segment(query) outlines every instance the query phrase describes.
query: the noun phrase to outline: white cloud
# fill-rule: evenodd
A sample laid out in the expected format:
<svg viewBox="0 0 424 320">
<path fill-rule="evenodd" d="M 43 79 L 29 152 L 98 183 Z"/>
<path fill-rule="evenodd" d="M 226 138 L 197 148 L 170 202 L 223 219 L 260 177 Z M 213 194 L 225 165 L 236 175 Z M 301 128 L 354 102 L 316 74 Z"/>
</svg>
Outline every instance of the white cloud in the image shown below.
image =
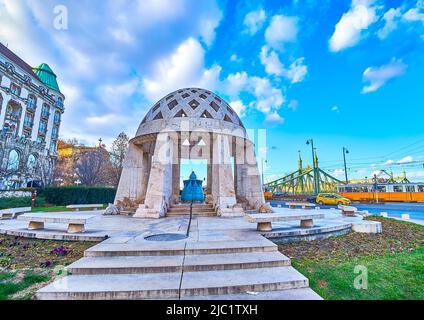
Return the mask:
<svg viewBox="0 0 424 320">
<path fill-rule="evenodd" d="M 282 49 L 284 43 L 293 42 L 297 40 L 298 29 L 297 25 L 298 17 L 293 17 L 281 15 L 274 15 L 271 20 L 271 22 L 265 32 L 265 38 L 268 45 L 273 48 L 278 49 Z"/>
<path fill-rule="evenodd" d="M 331 111 L 338 113 L 339 111 L 339 110 L 338 106 L 333 106 L 331 109 Z"/>
<path fill-rule="evenodd" d="M 406 70 L 407 66 L 400 60 L 396 59 L 392 59 L 391 63 L 378 67 L 370 67 L 365 70 L 363 74 L 363 82 L 369 82 L 369 85 L 363 87 L 362 93 L 366 93 L 373 92 L 377 90 L 381 87 L 387 82 L 392 79 L 400 76 L 404 74 Z"/>
<path fill-rule="evenodd" d="M 244 19 L 243 24 L 245 28 L 244 32 L 246 32 L 252 35 L 256 34 L 262 27 L 266 19 L 266 14 L 265 10 L 261 9 L 256 11 L 252 11 L 247 14 Z"/>
<path fill-rule="evenodd" d="M 265 66 L 265 71 L 269 74 L 279 76 L 283 76 L 290 80 L 292 84 L 293 83 L 297 83 L 303 81 L 307 73 L 308 69 L 306 65 L 304 65 L 304 57 L 295 60 L 287 70 L 284 65 L 280 60 L 278 55 L 274 50 L 270 50 L 268 46 L 263 46 L 260 53 L 260 59 L 261 63 Z"/>
<path fill-rule="evenodd" d="M 204 19 L 200 20 L 200 25 L 199 27 L 201 38 L 205 44 L 209 47 L 212 45 L 215 39 L 215 30 L 218 26 L 222 18 L 222 13 L 219 9 L 215 16 L 213 14 L 212 17 L 208 19 Z"/>
<path fill-rule="evenodd" d="M 263 46 L 260 53 L 260 59 L 261 63 L 265 66 L 265 71 L 269 74 L 277 75 L 278 76 L 282 75 L 285 71 L 285 67 L 284 66 L 281 62 L 276 52 L 272 50 L 270 51 L 268 46 Z"/>
<path fill-rule="evenodd" d="M 399 164 L 402 164 L 409 163 L 413 161 L 413 157 L 411 156 L 406 156 L 403 158 L 396 162 Z"/>
<path fill-rule="evenodd" d="M 302 57 L 295 61 L 291 64 L 287 73 L 287 77 L 292 83 L 296 83 L 301 82 L 305 79 L 306 75 L 307 75 L 308 69 L 306 65 L 304 65 L 304 58 Z"/>
<path fill-rule="evenodd" d="M 284 123 L 284 118 L 283 118 L 275 111 L 266 115 L 265 123 L 271 126 L 273 126 Z"/>
<path fill-rule="evenodd" d="M 329 42 L 330 51 L 337 52 L 357 44 L 361 39 L 363 35 L 363 31 L 367 29 L 372 24 L 377 21 L 376 11 L 376 7 L 372 6 L 374 0 L 352 0 L 351 6 L 348 12 L 344 14 L 336 25 L 335 30 Z"/>
<path fill-rule="evenodd" d="M 388 160 L 383 164 L 386 165 L 391 165 L 395 162 L 394 161 L 389 159 L 390 160 Z"/>
<path fill-rule="evenodd" d="M 178 47 L 171 55 L 156 62 L 151 76 L 143 78 L 143 94 L 151 101 L 156 101 L 168 93 L 183 87 L 196 86 L 200 86 L 207 83 L 209 88 L 215 86 L 216 77 L 219 76 L 220 69 L 219 67 L 209 70 L 204 70 L 204 50 L 200 43 L 195 38 L 190 38 L 181 43 Z"/>
<path fill-rule="evenodd" d="M 246 107 L 241 100 L 237 100 L 229 103 L 232 108 L 239 116 L 239 117 L 243 117 L 245 115 Z"/>
<path fill-rule="evenodd" d="M 271 110 L 280 108 L 284 102 L 284 97 L 280 89 L 274 88 L 269 79 L 265 78 L 255 77 L 250 77 L 250 90 L 257 99 L 256 106 L 258 110 L 264 113 L 269 113 Z"/>
<path fill-rule="evenodd" d="M 417 7 L 418 8 L 413 8 L 408 10 L 403 16 L 402 18 L 406 21 L 411 22 L 420 22 L 424 23 L 424 13 L 421 13 L 420 11 L 421 9 Z"/>
<path fill-rule="evenodd" d="M 385 24 L 377 33 L 380 39 L 386 39 L 390 33 L 398 28 L 401 23 L 406 24 L 416 23 L 420 23 L 424 25 L 424 0 L 418 0 L 414 7 L 410 8 L 405 8 L 405 5 L 399 8 L 391 8 L 384 14 L 383 19 L 385 20 Z"/>
<path fill-rule="evenodd" d="M 377 34 L 380 39 L 384 39 L 388 37 L 388 35 L 398 27 L 398 24 L 401 16 L 402 16 L 400 7 L 396 9 L 392 8 L 391 8 L 384 14 L 383 19 L 385 20 L 385 24 L 384 27 L 379 30 L 378 30 Z"/>
</svg>

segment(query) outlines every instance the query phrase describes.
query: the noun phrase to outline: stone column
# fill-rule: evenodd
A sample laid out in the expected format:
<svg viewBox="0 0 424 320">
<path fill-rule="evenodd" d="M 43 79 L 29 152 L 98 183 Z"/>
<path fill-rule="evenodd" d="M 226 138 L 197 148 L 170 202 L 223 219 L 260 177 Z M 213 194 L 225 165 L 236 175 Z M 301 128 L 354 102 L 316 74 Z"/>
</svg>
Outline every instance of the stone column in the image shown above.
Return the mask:
<svg viewBox="0 0 424 320">
<path fill-rule="evenodd" d="M 157 137 L 154 153 L 152 160 L 148 185 L 144 204 L 139 205 L 139 206 L 134 217 L 151 218 L 159 218 L 164 217 L 171 203 L 173 189 L 172 185 L 173 167 L 172 158 L 173 160 L 173 141 L 167 133 L 160 133 Z"/>
<path fill-rule="evenodd" d="M 173 200 L 174 204 L 177 200 L 178 201 L 180 193 L 180 163 L 178 162 L 177 164 L 173 164 L 172 167 L 172 188 Z"/>
<path fill-rule="evenodd" d="M 244 163 L 239 166 L 241 171 L 238 191 L 238 195 L 244 198 L 248 201 L 248 205 L 253 209 L 258 209 L 261 205 L 265 204 L 265 202 L 259 169 L 258 168 L 255 156 L 254 147 L 253 143 L 251 141 L 245 140 Z"/>
<path fill-rule="evenodd" d="M 234 183 L 231 164 L 231 156 L 229 139 L 226 135 L 217 134 L 213 141 L 213 153 L 212 157 L 213 161 L 212 166 L 212 195 L 214 200 L 214 204 L 219 216 L 242 216 L 244 213 L 241 207 L 237 206 L 234 187 Z"/>
<path fill-rule="evenodd" d="M 126 198 L 135 203 L 141 203 L 144 197 L 145 191 L 144 185 L 147 184 L 148 175 L 146 175 L 146 157 L 141 146 L 138 146 L 131 142 L 130 142 L 128 151 L 124 162 L 119 184 L 115 199 L 115 205 L 119 201 L 125 200 L 123 199 Z"/>
<path fill-rule="evenodd" d="M 0 132 L 3 128 L 6 111 L 7 103 L 7 99 L 8 97 L 4 94 L 2 92 L 2 98 L 4 99 L 0 99 L 1 100 L 0 103 L 1 103 L 0 108 Z"/>
</svg>

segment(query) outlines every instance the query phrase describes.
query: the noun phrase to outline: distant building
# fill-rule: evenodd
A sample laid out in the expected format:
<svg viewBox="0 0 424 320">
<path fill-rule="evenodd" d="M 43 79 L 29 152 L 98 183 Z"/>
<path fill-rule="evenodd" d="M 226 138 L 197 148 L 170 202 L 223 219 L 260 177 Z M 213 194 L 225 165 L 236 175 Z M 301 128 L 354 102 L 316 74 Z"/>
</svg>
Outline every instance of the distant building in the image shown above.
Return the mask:
<svg viewBox="0 0 424 320">
<path fill-rule="evenodd" d="M 42 64 L 34 69 L 4 45 L 0 43 L 0 189 L 14 189 L 30 185 L 47 183 L 51 178 L 54 164 L 57 157 L 57 143 L 64 106 L 65 97 L 60 91 L 55 74 L 47 64 Z"/>
</svg>

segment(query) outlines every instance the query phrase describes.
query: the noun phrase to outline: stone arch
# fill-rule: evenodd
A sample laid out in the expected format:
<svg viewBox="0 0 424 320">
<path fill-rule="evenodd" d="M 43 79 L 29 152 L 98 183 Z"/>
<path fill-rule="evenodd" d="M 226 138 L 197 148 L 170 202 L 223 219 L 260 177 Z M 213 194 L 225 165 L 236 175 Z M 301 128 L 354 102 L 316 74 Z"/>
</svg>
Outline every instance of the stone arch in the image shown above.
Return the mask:
<svg viewBox="0 0 424 320">
<path fill-rule="evenodd" d="M 7 171 L 16 171 L 19 169 L 21 157 L 21 152 L 17 149 L 15 148 L 11 150 L 10 149 L 7 160 L 7 165 L 6 167 Z"/>
<path fill-rule="evenodd" d="M 23 111 L 21 104 L 16 101 L 12 99 L 11 98 L 7 104 L 5 112 L 6 112 L 5 117 L 4 123 L 3 127 L 5 128 L 7 133 L 11 133 L 12 135 L 16 135 L 18 132 L 20 125 L 21 120 L 21 116 Z"/>
<path fill-rule="evenodd" d="M 38 154 L 34 153 L 30 153 L 28 157 L 27 156 L 26 167 L 30 170 L 36 169 L 35 168 L 37 164 L 38 158 Z"/>
</svg>

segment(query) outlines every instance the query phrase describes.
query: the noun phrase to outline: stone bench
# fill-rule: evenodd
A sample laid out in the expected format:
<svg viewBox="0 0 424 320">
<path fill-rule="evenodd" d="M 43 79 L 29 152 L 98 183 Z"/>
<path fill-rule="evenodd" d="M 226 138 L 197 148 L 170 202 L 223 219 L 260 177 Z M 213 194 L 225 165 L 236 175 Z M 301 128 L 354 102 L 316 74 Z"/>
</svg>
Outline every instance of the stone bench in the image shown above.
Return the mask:
<svg viewBox="0 0 424 320">
<path fill-rule="evenodd" d="M 88 220 L 97 216 L 95 215 L 83 214 L 79 213 L 75 214 L 70 214 L 66 212 L 51 213 L 41 212 L 36 213 L 27 213 L 22 215 L 18 217 L 18 220 L 29 221 L 28 230 L 35 230 L 44 229 L 44 223 L 55 223 L 68 224 L 67 233 L 81 233 L 85 231 L 85 225 Z"/>
<path fill-rule="evenodd" d="M 287 202 L 286 204 L 289 208 L 294 209 L 298 207 L 302 208 L 303 209 L 311 209 L 315 207 L 316 205 L 312 203 L 304 202 L 305 203 L 299 202 Z"/>
<path fill-rule="evenodd" d="M 74 209 L 75 211 L 79 211 L 79 209 L 90 209 L 97 210 L 99 208 L 103 208 L 103 204 L 83 204 L 79 205 L 69 205 L 65 207 L 69 209 Z"/>
<path fill-rule="evenodd" d="M 352 206 L 338 205 L 338 209 L 340 209 L 341 210 L 343 215 L 349 216 L 353 216 L 354 214 L 358 212 L 358 210 L 357 208 Z"/>
<path fill-rule="evenodd" d="M 257 223 L 257 231 L 272 231 L 272 222 L 283 221 L 293 221 L 300 220 L 300 226 L 304 228 L 308 228 L 313 227 L 313 219 L 323 219 L 325 215 L 322 213 L 296 213 L 292 214 L 290 213 L 286 214 L 276 213 L 270 213 L 268 214 L 252 214 L 246 215 L 246 221 L 253 223 Z"/>
<path fill-rule="evenodd" d="M 22 207 L 18 208 L 12 208 L 8 209 L 0 210 L 0 220 L 11 219 L 16 218 L 17 216 L 26 212 L 29 212 L 33 209 L 30 207 Z"/>
</svg>

